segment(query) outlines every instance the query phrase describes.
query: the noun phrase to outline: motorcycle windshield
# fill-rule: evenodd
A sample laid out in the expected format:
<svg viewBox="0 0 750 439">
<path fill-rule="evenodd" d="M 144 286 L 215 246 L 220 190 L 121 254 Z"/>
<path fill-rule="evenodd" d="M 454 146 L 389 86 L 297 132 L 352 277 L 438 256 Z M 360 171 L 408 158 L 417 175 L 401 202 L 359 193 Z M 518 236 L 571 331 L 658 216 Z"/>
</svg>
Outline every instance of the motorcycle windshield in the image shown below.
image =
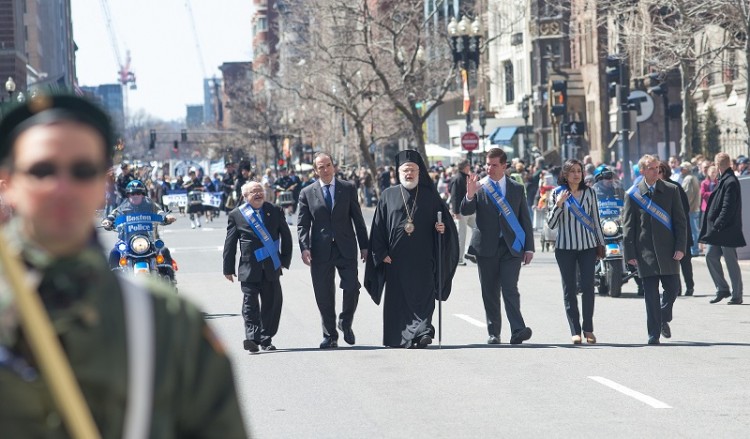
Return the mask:
<svg viewBox="0 0 750 439">
<path fill-rule="evenodd" d="M 115 226 L 118 230 L 121 238 L 127 239 L 129 237 L 137 234 L 150 236 L 154 229 L 154 223 L 160 223 L 164 221 L 164 216 L 152 213 L 130 213 L 118 216 L 115 220 Z"/>
<path fill-rule="evenodd" d="M 612 218 L 620 216 L 624 203 L 624 191 L 619 180 L 612 179 L 610 180 L 604 179 L 595 183 L 593 187 L 596 192 L 600 218 Z"/>
</svg>

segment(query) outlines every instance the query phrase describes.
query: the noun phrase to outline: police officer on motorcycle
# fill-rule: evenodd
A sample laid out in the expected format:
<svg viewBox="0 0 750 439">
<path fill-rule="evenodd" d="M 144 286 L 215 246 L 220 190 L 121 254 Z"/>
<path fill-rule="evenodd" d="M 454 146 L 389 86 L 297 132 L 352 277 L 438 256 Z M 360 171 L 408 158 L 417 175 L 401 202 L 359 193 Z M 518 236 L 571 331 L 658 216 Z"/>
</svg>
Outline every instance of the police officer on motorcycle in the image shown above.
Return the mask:
<svg viewBox="0 0 750 439">
<path fill-rule="evenodd" d="M 113 230 L 115 218 L 121 215 L 135 213 L 154 213 L 165 217 L 164 225 L 170 224 L 176 221 L 175 217 L 171 215 L 167 215 L 159 206 L 146 196 L 147 190 L 144 184 L 138 180 L 134 180 L 127 184 L 125 191 L 127 198 L 124 202 L 109 214 L 101 223 L 102 227 L 107 230 Z M 115 247 L 110 251 L 109 262 L 111 268 L 115 268 L 119 266 L 119 252 Z M 164 247 L 162 253 L 165 258 L 165 263 L 172 264 L 171 254 L 168 248 Z"/>
</svg>

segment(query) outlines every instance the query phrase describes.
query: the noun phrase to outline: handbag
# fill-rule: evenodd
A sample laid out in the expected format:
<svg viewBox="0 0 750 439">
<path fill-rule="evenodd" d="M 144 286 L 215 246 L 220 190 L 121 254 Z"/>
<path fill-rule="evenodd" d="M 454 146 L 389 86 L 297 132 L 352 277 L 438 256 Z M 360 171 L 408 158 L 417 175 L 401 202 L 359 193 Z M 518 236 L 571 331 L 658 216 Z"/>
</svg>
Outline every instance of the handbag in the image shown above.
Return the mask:
<svg viewBox="0 0 750 439">
<path fill-rule="evenodd" d="M 605 250 L 605 246 L 603 245 L 597 245 L 596 248 L 596 258 L 599 260 L 604 259 L 605 255 L 606 255 Z"/>
<path fill-rule="evenodd" d="M 236 204 L 235 195 L 233 192 L 227 197 L 227 199 L 225 203 L 225 207 L 228 211 L 234 208 Z"/>
</svg>

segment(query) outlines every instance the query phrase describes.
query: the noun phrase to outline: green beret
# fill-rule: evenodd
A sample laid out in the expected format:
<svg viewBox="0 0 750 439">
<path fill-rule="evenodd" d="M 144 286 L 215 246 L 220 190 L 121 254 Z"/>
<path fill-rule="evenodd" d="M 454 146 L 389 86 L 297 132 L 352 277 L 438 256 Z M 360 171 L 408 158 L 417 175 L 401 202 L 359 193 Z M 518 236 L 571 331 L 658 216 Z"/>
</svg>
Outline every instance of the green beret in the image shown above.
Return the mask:
<svg viewBox="0 0 750 439">
<path fill-rule="evenodd" d="M 71 121 L 87 125 L 99 132 L 105 142 L 105 152 L 108 160 L 112 159 L 116 139 L 111 121 L 106 112 L 97 105 L 89 100 L 75 95 L 48 95 L 40 94 L 29 99 L 22 104 L 17 104 L 2 109 L 2 119 L 0 119 L 0 164 L 7 158 L 17 137 L 24 131 L 34 126 L 62 121 Z"/>
</svg>

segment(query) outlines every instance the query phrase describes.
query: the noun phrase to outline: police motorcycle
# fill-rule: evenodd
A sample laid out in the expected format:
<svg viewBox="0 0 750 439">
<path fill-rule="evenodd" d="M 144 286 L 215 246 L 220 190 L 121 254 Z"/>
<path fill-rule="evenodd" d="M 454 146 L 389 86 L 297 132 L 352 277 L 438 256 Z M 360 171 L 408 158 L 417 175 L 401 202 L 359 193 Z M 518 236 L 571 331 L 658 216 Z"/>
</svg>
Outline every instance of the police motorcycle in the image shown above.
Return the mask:
<svg viewBox="0 0 750 439">
<path fill-rule="evenodd" d="M 625 192 L 620 181 L 614 177 L 614 173 L 604 165 L 596 168 L 594 175 L 595 179 L 594 188 L 597 198 L 599 217 L 604 239 L 605 254 L 603 259 L 597 261 L 595 269 L 595 281 L 600 295 L 609 295 L 613 297 L 621 297 L 622 285 L 637 274 L 627 271 L 623 252 L 623 237 L 621 213 L 624 205 Z"/>
<path fill-rule="evenodd" d="M 172 286 L 176 284 L 175 273 L 177 266 L 163 242 L 158 236 L 155 224 L 170 224 L 176 219 L 163 212 L 146 196 L 147 190 L 144 184 L 138 180 L 133 180 L 127 184 L 125 191 L 128 198 L 102 221 L 102 227 L 106 230 L 116 230 L 119 238 L 109 256 L 109 264 L 113 271 L 124 272 L 135 276 L 152 275 L 166 279 Z"/>
<path fill-rule="evenodd" d="M 153 213 L 126 213 L 116 217 L 113 226 L 107 230 L 117 230 L 119 238 L 114 247 L 119 254 L 118 265 L 113 270 L 136 276 L 148 276 L 152 275 L 163 279 L 177 289 L 175 273 L 177 266 L 166 249 L 164 241 L 156 237 L 156 224 L 166 224 L 166 216 Z"/>
</svg>

